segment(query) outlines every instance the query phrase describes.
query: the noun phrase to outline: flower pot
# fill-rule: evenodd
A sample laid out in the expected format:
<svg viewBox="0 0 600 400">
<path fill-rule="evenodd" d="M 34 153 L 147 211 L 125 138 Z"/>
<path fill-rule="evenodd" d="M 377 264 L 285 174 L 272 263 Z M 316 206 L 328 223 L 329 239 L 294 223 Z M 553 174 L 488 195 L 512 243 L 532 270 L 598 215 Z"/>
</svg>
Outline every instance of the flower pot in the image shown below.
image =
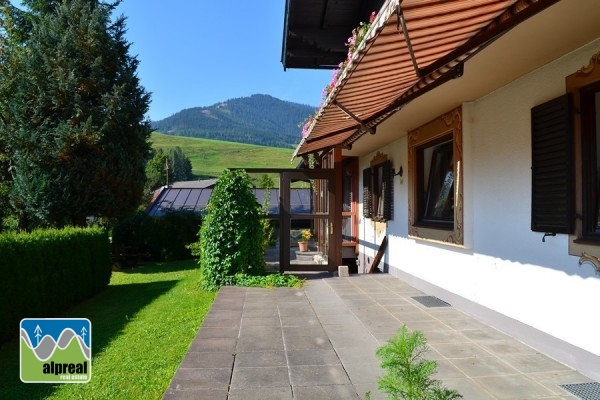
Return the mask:
<svg viewBox="0 0 600 400">
<path fill-rule="evenodd" d="M 299 243 L 298 241 L 299 249 L 300 251 L 305 252 L 303 251 L 308 251 L 308 242 L 304 241 L 300 241 Z"/>
</svg>

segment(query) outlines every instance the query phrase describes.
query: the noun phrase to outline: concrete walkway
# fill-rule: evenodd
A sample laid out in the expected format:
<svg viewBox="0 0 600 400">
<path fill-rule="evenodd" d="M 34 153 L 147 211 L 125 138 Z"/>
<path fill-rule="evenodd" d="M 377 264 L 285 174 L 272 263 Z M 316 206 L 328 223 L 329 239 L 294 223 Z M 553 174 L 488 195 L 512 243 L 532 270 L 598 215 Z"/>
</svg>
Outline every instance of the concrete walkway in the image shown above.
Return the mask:
<svg viewBox="0 0 600 400">
<path fill-rule="evenodd" d="M 451 307 L 438 304 L 423 305 L 414 298 L 426 295 L 387 273 L 336 278 L 311 279 L 302 289 L 265 289 L 230 287 L 222 288 L 165 394 L 164 399 L 258 400 L 315 399 L 362 399 L 367 391 L 371 391 L 372 399 L 386 399 L 385 395 L 377 391 L 377 379 L 382 373 L 375 351 L 405 323 L 410 329 L 423 331 L 432 350 L 426 356 L 438 362 L 437 379 L 442 380 L 445 386 L 458 390 L 465 399 L 579 399 L 558 385 L 587 383 L 590 379 Z"/>
</svg>

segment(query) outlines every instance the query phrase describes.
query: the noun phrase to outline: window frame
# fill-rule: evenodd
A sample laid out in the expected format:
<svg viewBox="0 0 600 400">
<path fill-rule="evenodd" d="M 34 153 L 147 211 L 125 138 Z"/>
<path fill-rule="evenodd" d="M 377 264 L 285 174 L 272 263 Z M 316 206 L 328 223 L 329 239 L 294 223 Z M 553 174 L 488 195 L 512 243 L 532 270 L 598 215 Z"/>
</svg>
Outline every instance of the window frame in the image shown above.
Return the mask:
<svg viewBox="0 0 600 400">
<path fill-rule="evenodd" d="M 591 194 L 586 187 L 596 178 L 587 171 L 591 160 L 589 154 L 586 154 L 589 149 L 589 143 L 586 139 L 585 134 L 586 126 L 582 118 L 585 106 L 582 102 L 582 98 L 590 91 L 600 90 L 600 52 L 592 56 L 587 66 L 582 67 L 581 69 L 565 78 L 566 91 L 572 95 L 574 112 L 575 165 L 579 166 L 575 170 L 575 224 L 574 233 L 569 236 L 569 254 L 586 258 L 592 255 L 596 260 L 600 255 L 600 233 L 590 233 L 589 216 L 591 209 L 590 198 Z M 596 160 L 597 166 L 600 161 Z"/>
<path fill-rule="evenodd" d="M 392 167 L 392 163 L 385 154 L 378 152 L 370 162 L 370 166 L 363 170 L 363 216 L 377 222 L 386 222 L 393 219 L 393 179 L 394 173 Z"/>
<path fill-rule="evenodd" d="M 464 245 L 463 211 L 462 120 L 462 107 L 460 106 L 408 133 L 408 162 L 409 168 L 408 172 L 409 188 L 409 237 L 419 239 L 428 240 L 461 246 Z M 453 188 L 454 192 L 453 211 L 453 221 L 436 221 L 423 217 L 426 191 L 423 185 L 425 180 L 424 151 L 433 147 L 439 146 L 452 140 L 452 168 L 454 181 Z"/>
<path fill-rule="evenodd" d="M 347 157 L 342 161 L 343 175 L 343 187 L 342 212 L 342 247 L 354 247 L 356 253 L 359 245 L 358 216 L 358 157 Z M 350 235 L 344 235 L 345 224 L 344 219 L 349 219 L 350 227 Z"/>
</svg>

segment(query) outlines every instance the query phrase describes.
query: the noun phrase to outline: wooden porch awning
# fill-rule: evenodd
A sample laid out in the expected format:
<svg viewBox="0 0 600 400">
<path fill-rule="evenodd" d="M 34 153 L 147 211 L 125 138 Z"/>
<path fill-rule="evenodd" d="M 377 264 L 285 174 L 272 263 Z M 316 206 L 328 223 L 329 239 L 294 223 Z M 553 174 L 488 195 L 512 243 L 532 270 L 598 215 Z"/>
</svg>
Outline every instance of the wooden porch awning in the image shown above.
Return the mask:
<svg viewBox="0 0 600 400">
<path fill-rule="evenodd" d="M 307 135 L 296 149 L 294 156 L 312 153 L 338 146 L 347 147 L 368 131 L 373 133 L 376 126 L 412 100 L 451 79 L 461 77 L 463 63 L 493 41 L 521 22 L 554 4 L 557 0 L 387 0 L 377 15 L 363 41 L 320 109 Z"/>
</svg>

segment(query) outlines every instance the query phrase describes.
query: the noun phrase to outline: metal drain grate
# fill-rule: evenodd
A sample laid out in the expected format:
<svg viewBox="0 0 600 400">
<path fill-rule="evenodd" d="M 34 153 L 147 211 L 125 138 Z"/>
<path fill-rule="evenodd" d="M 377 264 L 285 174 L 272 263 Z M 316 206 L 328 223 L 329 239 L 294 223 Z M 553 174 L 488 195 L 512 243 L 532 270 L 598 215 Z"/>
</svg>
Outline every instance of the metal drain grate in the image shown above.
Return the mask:
<svg viewBox="0 0 600 400">
<path fill-rule="evenodd" d="M 588 383 L 569 384 L 559 385 L 564 389 L 570 393 L 578 397 L 583 400 L 596 400 L 600 399 L 600 382 L 586 382 Z"/>
<path fill-rule="evenodd" d="M 412 297 L 412 298 L 426 307 L 432 308 L 433 307 L 448 307 L 451 305 L 433 296 L 414 296 L 416 297 Z"/>
</svg>

